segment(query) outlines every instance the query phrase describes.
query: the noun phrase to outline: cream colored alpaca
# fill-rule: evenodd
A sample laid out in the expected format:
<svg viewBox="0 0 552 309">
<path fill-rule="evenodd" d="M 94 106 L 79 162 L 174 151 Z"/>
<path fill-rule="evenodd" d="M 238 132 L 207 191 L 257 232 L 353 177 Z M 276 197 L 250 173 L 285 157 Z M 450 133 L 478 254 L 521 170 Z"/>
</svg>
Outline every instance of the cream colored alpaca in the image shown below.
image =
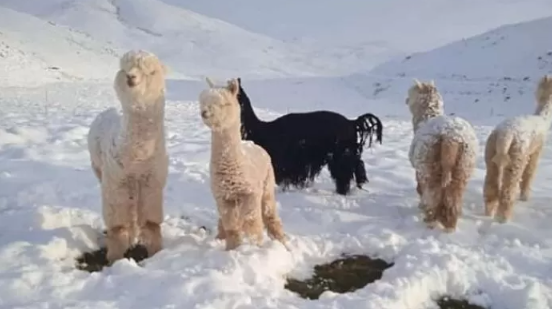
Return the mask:
<svg viewBox="0 0 552 309">
<path fill-rule="evenodd" d="M 232 250 L 242 243 L 241 232 L 252 237 L 253 243 L 260 244 L 263 239 L 264 226 L 270 237 L 279 241 L 287 248 L 285 238 L 280 219 L 277 213 L 277 207 L 275 197 L 275 179 L 270 157 L 264 149 L 250 141 L 242 141 L 240 131 L 240 106 L 237 100 L 239 85 L 236 79 L 229 80 L 227 87 L 217 87 L 207 78 L 210 88 L 202 91 L 199 97 L 200 111 L 203 122 L 211 131 L 211 157 L 210 164 L 211 188 L 219 213 L 218 232 L 217 239 L 226 239 L 226 250 Z"/>
<path fill-rule="evenodd" d="M 412 115 L 414 134 L 409 153 L 409 159 L 416 172 L 417 191 L 420 196 L 420 207 L 424 210 L 425 216 L 424 220 L 429 228 L 434 228 L 439 221 L 444 227 L 446 232 L 451 232 L 456 229 L 458 218 L 462 212 L 463 195 L 468 181 L 474 170 L 478 148 L 478 141 L 472 126 L 463 119 L 444 115 L 444 109 L 441 96 L 433 82 L 423 83 L 415 80 L 415 84 L 409 90 L 406 102 Z"/>
<path fill-rule="evenodd" d="M 520 200 L 525 201 L 529 200 L 530 189 L 545 141 L 547 137 L 552 118 L 552 75 L 547 75 L 540 80 L 536 92 L 537 107 L 534 115 L 524 115 L 505 120 L 498 124 L 488 137 L 485 150 L 486 175 L 484 187 L 485 213 L 489 216 L 496 216 L 497 222 L 508 222 L 512 216 L 514 201 L 520 191 Z"/>
<path fill-rule="evenodd" d="M 111 108 L 98 115 L 91 125 L 88 137 L 88 144 L 92 167 L 101 185 L 103 217 L 107 228 L 107 258 L 110 264 L 124 256 L 125 252 L 138 241 L 146 247 L 149 257 L 162 249 L 162 239 L 160 225 L 163 219 L 163 192 L 168 172 L 168 159 L 166 151 L 164 130 L 165 80 L 166 69 L 156 56 L 144 51 L 129 51 L 120 58 L 120 69 L 115 76 L 114 87 L 122 108 L 122 118 L 115 108 Z"/>
</svg>

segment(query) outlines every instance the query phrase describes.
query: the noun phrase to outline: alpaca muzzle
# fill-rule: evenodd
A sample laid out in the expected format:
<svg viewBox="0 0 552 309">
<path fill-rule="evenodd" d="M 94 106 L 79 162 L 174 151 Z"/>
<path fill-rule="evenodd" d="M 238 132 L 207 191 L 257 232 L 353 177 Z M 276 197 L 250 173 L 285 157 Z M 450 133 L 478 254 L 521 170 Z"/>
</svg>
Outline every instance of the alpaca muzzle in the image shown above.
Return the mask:
<svg viewBox="0 0 552 309">
<path fill-rule="evenodd" d="M 136 86 L 137 82 L 136 76 L 134 75 L 127 75 L 127 85 L 132 88 L 132 87 Z"/>
</svg>

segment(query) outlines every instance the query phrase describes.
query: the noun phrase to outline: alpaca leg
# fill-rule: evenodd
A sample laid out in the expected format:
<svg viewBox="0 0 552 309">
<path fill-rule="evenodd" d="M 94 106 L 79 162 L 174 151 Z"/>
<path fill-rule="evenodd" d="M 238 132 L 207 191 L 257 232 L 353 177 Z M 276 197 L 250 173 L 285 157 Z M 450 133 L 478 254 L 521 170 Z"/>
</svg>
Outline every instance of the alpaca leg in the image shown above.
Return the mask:
<svg viewBox="0 0 552 309">
<path fill-rule="evenodd" d="M 422 179 L 421 188 L 423 193 L 422 198 L 422 202 L 424 206 L 424 221 L 428 227 L 428 228 L 432 229 L 436 227 L 438 222 L 438 211 L 440 207 L 441 201 L 442 191 L 440 186 L 440 182 L 438 182 L 430 178 L 437 178 L 434 176 L 427 177 L 427 176 Z"/>
<path fill-rule="evenodd" d="M 141 237 L 145 247 L 148 253 L 148 257 L 150 257 L 162 250 L 163 244 L 161 229 L 160 224 L 155 222 L 147 221 L 141 229 Z"/>
<path fill-rule="evenodd" d="M 271 238 L 279 241 L 285 244 L 285 232 L 284 234 L 282 223 L 277 213 L 276 202 L 273 194 L 265 193 L 262 203 L 263 203 L 263 222 L 267 229 L 267 233 Z"/>
<path fill-rule="evenodd" d="M 245 235 L 249 237 L 255 245 L 261 245 L 263 238 L 263 223 L 262 218 L 259 212 L 255 212 L 257 213 L 251 217 L 245 220 L 242 229 Z"/>
<path fill-rule="evenodd" d="M 107 249 L 107 256 L 108 264 L 111 265 L 116 261 L 123 258 L 126 251 L 131 247 L 130 230 L 128 226 L 123 226 L 121 225 L 108 228 L 107 231 L 106 243 Z"/>
<path fill-rule="evenodd" d="M 117 260 L 123 258 L 125 253 L 132 245 L 134 238 L 132 224 L 132 216 L 135 205 L 128 187 L 119 181 L 109 181 L 108 177 L 105 181 L 101 183 L 102 197 L 102 213 L 105 224 L 107 228 L 106 235 L 107 257 L 109 266 Z"/>
<path fill-rule="evenodd" d="M 161 229 L 160 225 L 163 221 L 163 187 L 150 179 L 150 181 L 140 183 L 141 206 L 138 210 L 138 219 L 141 232 L 141 240 L 147 250 L 149 258 L 161 250 L 162 250 L 163 244 Z"/>
<path fill-rule="evenodd" d="M 241 196 L 236 199 L 223 200 L 219 207 L 219 213 L 222 223 L 223 229 L 225 234 L 226 246 L 226 250 L 232 250 L 236 248 L 241 245 L 242 241 L 241 236 L 241 228 L 242 226 L 240 216 L 240 210 L 243 204 L 244 198 Z"/>
<path fill-rule="evenodd" d="M 221 240 L 226 238 L 226 236 L 222 222 L 222 221 L 219 217 L 218 222 L 218 232 L 215 238 Z"/>
<path fill-rule="evenodd" d="M 520 200 L 525 201 L 529 200 L 530 190 L 531 186 L 534 179 L 536 168 L 538 164 L 540 156 L 542 149 L 542 145 L 538 150 L 529 157 L 529 160 L 524 169 L 520 186 Z"/>
<path fill-rule="evenodd" d="M 485 163 L 487 167 L 483 190 L 485 206 L 485 215 L 488 216 L 494 217 L 499 201 L 500 186 L 499 185 L 499 170 L 497 165 L 489 160 L 490 161 Z"/>
<path fill-rule="evenodd" d="M 365 165 L 361 158 L 359 154 L 356 158 L 356 167 L 354 173 L 355 178 L 357 186 L 357 188 L 362 188 L 362 185 L 369 182 L 368 179 L 365 167 Z"/>
<path fill-rule="evenodd" d="M 329 160 L 328 165 L 330 172 L 331 176 L 334 180 L 336 188 L 336 193 L 343 195 L 347 195 L 350 190 L 350 184 L 354 176 L 354 165 L 355 163 L 353 158 L 348 150 L 346 150 L 342 153 L 334 153 L 333 157 Z"/>
<path fill-rule="evenodd" d="M 439 210 L 439 220 L 447 233 L 455 231 L 457 226 L 458 219 L 461 214 L 462 210 L 463 197 L 465 189 L 467 185 L 467 177 L 462 177 L 458 179 L 455 179 L 456 175 L 453 175 L 453 181 L 444 189 L 444 193 L 442 197 L 441 207 Z"/>
<path fill-rule="evenodd" d="M 502 180 L 502 186 L 499 198 L 499 205 L 497 210 L 496 219 L 499 223 L 504 223 L 510 220 L 512 216 L 513 205 L 516 198 L 523 171 L 526 161 L 521 154 L 511 154 L 510 156 L 511 160 L 510 165 L 504 169 Z"/>
<path fill-rule="evenodd" d="M 267 233 L 269 236 L 271 238 L 281 242 L 286 248 L 286 236 L 283 230 L 281 219 L 278 215 L 277 210 L 277 206 L 274 189 L 273 188 L 273 175 L 270 170 L 269 173 L 261 200 L 261 204 L 262 220 L 267 229 Z"/>
<path fill-rule="evenodd" d="M 421 179 L 417 171 L 416 173 L 416 184 L 417 182 L 416 189 L 417 194 L 418 192 L 419 199 L 418 208 L 423 210 L 424 208 L 425 210 L 425 206 L 422 199 L 423 193 L 421 183 Z"/>
</svg>

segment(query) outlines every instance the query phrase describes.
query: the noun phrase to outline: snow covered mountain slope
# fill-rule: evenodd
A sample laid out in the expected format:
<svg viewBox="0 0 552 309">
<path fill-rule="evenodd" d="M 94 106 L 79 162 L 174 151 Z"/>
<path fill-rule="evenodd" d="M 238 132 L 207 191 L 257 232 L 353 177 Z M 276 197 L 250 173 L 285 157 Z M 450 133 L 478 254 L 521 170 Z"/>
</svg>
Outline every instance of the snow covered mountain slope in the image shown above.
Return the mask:
<svg viewBox="0 0 552 309">
<path fill-rule="evenodd" d="M 366 74 L 360 73 L 348 78 L 367 98 L 393 102 L 376 111 L 391 113 L 401 110 L 407 89 L 411 85 L 413 78 L 423 79 L 434 79 L 439 89 L 444 96 L 446 111 L 469 117 L 475 121 L 491 121 L 522 113 L 533 113 L 535 106 L 534 93 L 537 81 L 545 74 L 552 74 L 552 37 L 550 31 L 552 27 L 552 16 L 531 21 L 506 25 L 473 37 L 457 41 L 425 52 L 415 53 L 377 66 Z M 403 108 L 403 116 L 409 112 Z"/>
<path fill-rule="evenodd" d="M 320 63 L 301 48 L 261 35 L 246 31 L 231 24 L 195 13 L 191 11 L 156 0 L 86 0 L 56 1 L 47 6 L 33 6 L 34 1 L 16 0 L 1 4 L 58 24 L 64 25 L 85 33 L 95 38 L 109 42 L 122 49 L 141 48 L 153 51 L 170 66 L 172 72 L 183 78 L 202 78 L 206 75 L 215 73 L 231 76 L 240 73 L 246 77 L 302 75 L 308 76 L 322 71 Z"/>
<path fill-rule="evenodd" d="M 112 78 L 112 67 L 117 64 L 119 50 L 106 42 L 98 41 L 85 34 L 66 27 L 6 8 L 0 7 L 0 70 L 7 73 L 0 75 L 0 82 L 2 86 L 36 85 L 45 82 L 62 81 L 89 80 Z"/>
<path fill-rule="evenodd" d="M 326 59 L 333 64 L 338 63 L 342 75 L 369 69 L 383 61 L 415 52 L 421 52 L 479 34 L 505 24 L 527 21 L 551 15 L 552 10 L 552 2 L 548 0 L 490 0 L 486 1 L 470 0 L 419 0 L 415 1 L 393 0 L 380 1 L 376 0 L 357 1 L 353 0 L 340 1 L 328 0 L 291 0 L 269 1 L 247 0 L 220 1 L 215 0 L 162 0 L 162 1 L 226 21 L 252 31 L 297 44 L 309 46 L 317 51 L 314 57 Z"/>
</svg>

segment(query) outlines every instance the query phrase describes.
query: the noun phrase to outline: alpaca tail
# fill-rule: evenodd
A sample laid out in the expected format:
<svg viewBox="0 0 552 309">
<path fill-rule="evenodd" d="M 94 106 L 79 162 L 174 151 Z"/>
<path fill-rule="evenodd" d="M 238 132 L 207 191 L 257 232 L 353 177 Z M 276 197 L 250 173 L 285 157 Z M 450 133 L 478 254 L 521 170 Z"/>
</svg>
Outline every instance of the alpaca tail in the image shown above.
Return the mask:
<svg viewBox="0 0 552 309">
<path fill-rule="evenodd" d="M 452 180 L 452 171 L 456 166 L 460 156 L 462 155 L 463 145 L 462 143 L 442 136 L 441 141 L 441 166 L 442 170 L 441 187 L 445 188 L 449 185 Z"/>
<path fill-rule="evenodd" d="M 513 134 L 509 133 L 503 134 L 499 134 L 496 141 L 495 148 L 495 154 L 491 160 L 498 166 L 499 171 L 503 169 L 510 161 L 508 153 L 511 145 L 513 141 Z"/>
<path fill-rule="evenodd" d="M 355 123 L 356 130 L 360 137 L 360 146 L 363 147 L 366 141 L 369 136 L 369 147 L 371 146 L 373 138 L 373 134 L 376 133 L 376 140 L 382 145 L 382 139 L 383 127 L 382 123 L 379 118 L 374 115 L 370 113 L 365 114 L 360 116 L 354 121 Z"/>
</svg>

